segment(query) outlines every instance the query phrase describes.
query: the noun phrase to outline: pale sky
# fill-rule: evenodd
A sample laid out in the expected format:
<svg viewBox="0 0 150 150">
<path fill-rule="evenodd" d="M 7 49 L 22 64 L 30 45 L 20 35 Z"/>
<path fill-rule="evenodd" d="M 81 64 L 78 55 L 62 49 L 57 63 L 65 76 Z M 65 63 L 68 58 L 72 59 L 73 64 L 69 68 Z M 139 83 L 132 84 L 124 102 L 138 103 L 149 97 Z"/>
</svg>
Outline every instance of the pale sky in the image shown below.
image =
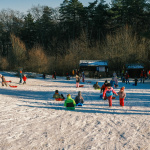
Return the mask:
<svg viewBox="0 0 150 150">
<path fill-rule="evenodd" d="M 3 9 L 8 9 L 8 8 L 22 12 L 26 12 L 33 6 L 37 6 L 38 4 L 42 6 L 44 5 L 45 7 L 45 5 L 53 8 L 57 7 L 61 6 L 59 5 L 64 1 L 62 0 L 0 0 L 0 12 Z M 89 3 L 87 2 L 93 2 L 96 0 L 79 0 L 84 6 L 88 6 Z M 109 3 L 112 1 L 110 0 L 104 0 L 107 2 L 105 3 Z"/>
</svg>

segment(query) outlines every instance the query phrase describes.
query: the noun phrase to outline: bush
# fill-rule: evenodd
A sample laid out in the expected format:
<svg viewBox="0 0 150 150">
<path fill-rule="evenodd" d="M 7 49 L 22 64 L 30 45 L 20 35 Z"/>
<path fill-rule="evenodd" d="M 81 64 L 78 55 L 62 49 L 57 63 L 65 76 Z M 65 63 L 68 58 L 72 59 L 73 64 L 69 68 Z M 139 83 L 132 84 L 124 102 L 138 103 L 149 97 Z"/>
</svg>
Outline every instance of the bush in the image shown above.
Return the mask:
<svg viewBox="0 0 150 150">
<path fill-rule="evenodd" d="M 45 54 L 44 51 L 41 46 L 37 45 L 33 47 L 29 52 L 29 59 L 27 63 L 27 69 L 31 71 L 37 72 L 39 73 L 48 72 L 49 65 L 48 58 Z"/>
<path fill-rule="evenodd" d="M 19 67 L 23 67 L 24 69 L 26 58 L 26 49 L 25 44 L 20 40 L 21 39 L 17 37 L 13 34 L 11 34 L 10 37 L 11 37 L 12 47 L 12 51 L 11 55 L 10 60 L 12 66 L 10 67 L 13 68 L 11 67 L 15 68 L 15 69 Z"/>
<path fill-rule="evenodd" d="M 7 58 L 2 57 L 0 60 L 0 68 L 3 70 L 7 70 L 9 65 L 9 64 L 7 60 Z"/>
</svg>

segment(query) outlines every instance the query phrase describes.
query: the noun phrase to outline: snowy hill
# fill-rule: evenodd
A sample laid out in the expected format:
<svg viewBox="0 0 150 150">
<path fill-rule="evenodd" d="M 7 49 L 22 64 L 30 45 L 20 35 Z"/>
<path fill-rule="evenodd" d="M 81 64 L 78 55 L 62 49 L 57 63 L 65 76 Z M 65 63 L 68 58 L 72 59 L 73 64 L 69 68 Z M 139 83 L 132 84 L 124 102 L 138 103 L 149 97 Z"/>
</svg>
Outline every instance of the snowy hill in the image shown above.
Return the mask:
<svg viewBox="0 0 150 150">
<path fill-rule="evenodd" d="M 133 81 L 127 85 L 119 81 L 119 88 L 115 89 L 117 93 L 121 87 L 125 85 L 125 91 L 127 94 L 125 101 L 125 107 L 120 107 L 118 96 L 113 102 L 113 107 L 109 108 L 108 105 L 108 101 L 101 100 L 99 90 L 93 90 L 93 84 L 98 80 L 100 87 L 106 79 L 84 79 L 90 83 L 85 82 L 83 88 L 75 88 L 75 78 L 71 78 L 71 80 L 66 80 L 65 77 L 57 77 L 56 81 L 49 76 L 44 80 L 39 76 L 36 78 L 27 78 L 27 85 L 19 85 L 19 78 L 15 76 L 15 73 L 7 72 L 0 72 L 0 74 L 3 74 L 8 81 L 12 81 L 11 85 L 19 86 L 17 88 L 5 87 L 0 86 L 0 113 L 1 117 L 0 124 L 0 148 L 8 150 L 17 150 L 21 149 L 26 150 L 33 150 L 37 149 L 46 150 L 85 150 L 89 149 L 96 150 L 149 150 L 150 148 L 150 82 L 148 79 L 144 84 L 139 82 L 137 87 L 132 85 Z M 84 107 L 77 107 L 75 111 L 67 111 L 63 105 L 65 103 L 56 101 L 52 98 L 55 90 L 59 90 L 59 93 L 63 93 L 65 97 L 70 93 L 73 99 L 77 94 L 80 90 L 85 101 Z"/>
</svg>

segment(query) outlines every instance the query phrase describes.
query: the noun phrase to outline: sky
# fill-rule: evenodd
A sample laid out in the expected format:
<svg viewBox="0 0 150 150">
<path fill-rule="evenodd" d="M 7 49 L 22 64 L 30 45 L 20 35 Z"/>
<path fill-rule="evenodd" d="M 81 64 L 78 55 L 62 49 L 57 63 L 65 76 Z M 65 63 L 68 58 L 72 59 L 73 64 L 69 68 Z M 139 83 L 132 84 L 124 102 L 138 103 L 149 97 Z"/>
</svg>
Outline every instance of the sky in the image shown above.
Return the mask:
<svg viewBox="0 0 150 150">
<path fill-rule="evenodd" d="M 62 0 L 0 0 L 0 12 L 2 9 L 6 9 L 10 8 L 10 9 L 26 13 L 31 7 L 32 9 L 32 6 L 37 6 L 38 4 L 42 6 L 44 5 L 45 7 L 45 5 L 53 8 L 57 7 L 61 6 L 59 5 L 64 1 Z M 89 2 L 93 2 L 96 0 L 79 0 L 84 6 L 88 6 Z M 104 0 L 107 2 L 105 3 L 109 3 L 112 1 L 110 0 Z"/>
</svg>

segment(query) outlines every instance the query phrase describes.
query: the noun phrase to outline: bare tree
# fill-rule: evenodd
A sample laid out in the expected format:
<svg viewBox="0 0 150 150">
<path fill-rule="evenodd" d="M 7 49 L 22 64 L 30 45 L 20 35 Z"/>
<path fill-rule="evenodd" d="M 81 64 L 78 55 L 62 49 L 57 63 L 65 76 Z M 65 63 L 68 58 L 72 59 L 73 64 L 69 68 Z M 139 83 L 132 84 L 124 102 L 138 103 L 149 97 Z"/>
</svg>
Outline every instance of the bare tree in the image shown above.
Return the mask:
<svg viewBox="0 0 150 150">
<path fill-rule="evenodd" d="M 11 34 L 10 37 L 11 37 L 12 49 L 12 54 L 10 58 L 11 59 L 11 63 L 15 66 L 13 67 L 24 67 L 25 63 L 23 62 L 26 61 L 26 49 L 25 44 L 20 40 L 21 39 L 17 37 L 13 34 Z"/>
<path fill-rule="evenodd" d="M 41 46 L 37 45 L 35 45 L 29 52 L 29 59 L 27 63 L 28 70 L 37 72 L 39 73 L 48 72 L 49 64 L 48 58 L 44 52 L 43 48 Z"/>
</svg>

